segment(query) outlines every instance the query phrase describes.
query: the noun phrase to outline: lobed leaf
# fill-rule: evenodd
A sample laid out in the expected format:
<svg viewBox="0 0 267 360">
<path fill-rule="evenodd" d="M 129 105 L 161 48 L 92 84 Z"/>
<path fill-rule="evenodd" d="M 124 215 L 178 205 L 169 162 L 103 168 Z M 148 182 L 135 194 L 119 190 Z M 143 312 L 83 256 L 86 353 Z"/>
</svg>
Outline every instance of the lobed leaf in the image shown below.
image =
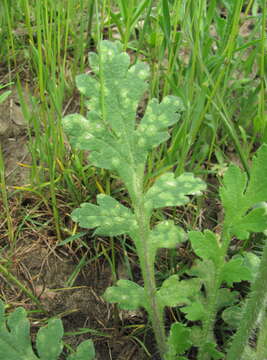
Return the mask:
<svg viewBox="0 0 267 360">
<path fill-rule="evenodd" d="M 92 340 L 85 340 L 78 346 L 75 353 L 68 356 L 67 360 L 91 360 L 95 359 L 95 350 L 94 345 Z"/>
<path fill-rule="evenodd" d="M 109 287 L 105 292 L 103 296 L 105 300 L 111 303 L 118 303 L 119 307 L 124 310 L 135 310 L 142 307 L 147 308 L 147 302 L 143 288 L 137 284 L 129 280 L 121 279 L 116 284 L 116 286 Z"/>
<path fill-rule="evenodd" d="M 266 228 L 267 230 L 267 219 L 266 212 L 265 208 L 257 208 L 252 210 L 248 213 L 248 214 L 236 220 L 233 224 L 231 229 L 232 233 L 236 235 L 239 239 L 243 240 L 244 239 L 248 239 L 251 232 L 263 232 Z"/>
<path fill-rule="evenodd" d="M 177 245 L 186 240 L 186 235 L 183 229 L 179 226 L 175 225 L 173 221 L 163 221 L 156 225 L 150 233 L 150 249 L 151 247 L 150 254 L 151 256 L 155 256 L 157 250 L 161 248 L 169 248 L 167 249 L 175 248 Z"/>
<path fill-rule="evenodd" d="M 206 317 L 206 310 L 203 304 L 199 301 L 194 301 L 189 305 L 182 308 L 181 309 L 182 312 L 186 314 L 186 319 L 190 321 L 195 321 L 204 320 Z"/>
<path fill-rule="evenodd" d="M 190 340 L 190 329 L 189 329 L 184 325 L 180 323 L 177 322 L 173 324 L 172 323 L 169 335 L 167 341 L 167 348 L 168 348 L 167 352 L 165 356 L 166 360 L 179 359 L 183 359 L 180 357 L 178 358 L 177 356 L 182 354 L 192 346 L 192 342 Z"/>
<path fill-rule="evenodd" d="M 218 236 L 209 230 L 205 230 L 204 233 L 202 233 L 198 231 L 190 231 L 188 235 L 194 251 L 197 255 L 203 259 L 211 260 L 214 262 L 215 266 L 221 258 L 223 253 L 220 245 Z"/>
<path fill-rule="evenodd" d="M 267 214 L 263 208 L 252 209 L 258 203 L 267 201 L 267 166 L 266 162 L 267 154 L 267 145 L 263 145 L 257 152 L 253 159 L 250 174 L 250 179 L 248 179 L 245 173 L 235 166 L 230 166 L 225 175 L 224 174 L 223 185 L 220 189 L 220 195 L 225 212 L 225 227 L 229 229 L 231 234 L 236 236 L 241 239 L 247 239 L 250 232 L 261 232 L 267 228 Z"/>
<path fill-rule="evenodd" d="M 225 263 L 221 273 L 221 282 L 226 281 L 227 285 L 232 286 L 234 282 L 239 282 L 243 280 L 250 281 L 252 281 L 253 278 L 250 269 L 246 266 L 244 262 L 244 258 L 241 257 L 243 256 L 236 256 Z"/>
<path fill-rule="evenodd" d="M 159 178 L 158 178 L 152 186 L 147 192 L 145 196 L 145 200 L 147 207 L 151 209 L 164 207 L 171 206 L 178 206 L 186 204 L 189 200 L 188 195 L 199 195 L 206 187 L 205 183 L 200 179 L 196 178 L 190 173 L 185 173 L 175 179 L 173 173 L 166 173 Z"/>
<path fill-rule="evenodd" d="M 26 311 L 22 308 L 17 308 L 14 312 L 10 314 L 7 320 L 7 327 L 6 322 L 4 310 L 4 304 L 0 299 L 0 359 L 4 359 L 15 360 L 19 359 L 22 360 L 37 360 L 37 357 L 34 355 L 31 344 L 30 332 L 29 334 L 30 325 L 28 320 L 26 316 Z"/>
<path fill-rule="evenodd" d="M 178 275 L 172 275 L 163 282 L 160 288 L 157 293 L 157 296 L 162 307 L 169 306 L 186 305 L 191 303 L 191 299 L 200 291 L 201 283 L 197 278 L 192 279 L 179 281 Z"/>
<path fill-rule="evenodd" d="M 78 149 L 90 151 L 90 160 L 92 165 L 117 172 L 125 183 L 129 191 L 133 190 L 136 171 L 140 168 L 140 173 L 143 172 L 148 151 L 166 140 L 170 136 L 166 130 L 170 126 L 179 120 L 179 113 L 183 108 L 180 100 L 173 96 L 167 96 L 159 105 L 158 100 L 153 99 L 149 102 L 144 116 L 138 127 L 136 123 L 136 114 L 138 105 L 142 96 L 147 88 L 147 80 L 149 73 L 149 67 L 143 63 L 138 63 L 130 67 L 130 59 L 127 53 L 122 53 L 122 45 L 117 42 L 101 41 L 100 45 L 99 54 L 90 53 L 89 60 L 95 75 L 82 74 L 76 78 L 77 87 L 83 95 L 90 98 L 87 104 L 89 110 L 87 119 L 77 114 L 66 116 L 63 120 L 63 126 L 70 139 L 71 144 Z"/>
<path fill-rule="evenodd" d="M 43 360 L 57 360 L 63 348 L 62 338 L 64 333 L 63 326 L 61 320 L 57 319 L 51 319 L 45 327 L 40 328 L 37 335 L 36 341 L 37 349 L 39 357 Z"/>
<path fill-rule="evenodd" d="M 176 123 L 180 119 L 180 114 L 183 110 L 183 106 L 179 98 L 172 96 L 166 96 L 160 104 L 157 99 L 153 99 L 149 102 L 144 115 L 138 128 L 136 133 L 137 137 L 137 145 L 139 152 L 145 152 L 152 149 L 168 139 L 169 138 L 169 134 L 166 130 L 168 127 Z"/>
<path fill-rule="evenodd" d="M 251 207 L 260 202 L 267 201 L 267 160 L 266 162 L 267 156 L 267 144 L 263 144 L 256 153 L 256 154 L 253 158 L 248 186 L 246 190 L 246 195 L 247 207 Z"/>
<path fill-rule="evenodd" d="M 17 360 L 57 360 L 63 348 L 62 340 L 63 332 L 63 328 L 61 320 L 57 319 L 53 319 L 49 320 L 47 326 L 39 329 L 36 340 L 36 345 L 38 356 L 33 352 L 30 334 L 30 325 L 28 320 L 26 311 L 20 307 L 10 314 L 5 319 L 4 304 L 0 299 L 0 359 Z M 69 356 L 67 360 L 93 360 L 95 356 L 93 343 L 89 340 L 82 343 L 77 347 L 77 352 Z"/>
<path fill-rule="evenodd" d="M 71 215 L 73 220 L 79 223 L 81 227 L 88 228 L 94 228 L 98 227 L 94 234 L 102 235 L 114 236 L 126 233 L 127 234 L 131 233 L 136 227 L 136 221 L 133 214 L 132 214 L 131 210 L 122 205 L 117 201 L 108 195 L 100 194 L 97 198 L 98 205 L 87 203 L 83 203 L 80 208 L 74 210 Z"/>
</svg>

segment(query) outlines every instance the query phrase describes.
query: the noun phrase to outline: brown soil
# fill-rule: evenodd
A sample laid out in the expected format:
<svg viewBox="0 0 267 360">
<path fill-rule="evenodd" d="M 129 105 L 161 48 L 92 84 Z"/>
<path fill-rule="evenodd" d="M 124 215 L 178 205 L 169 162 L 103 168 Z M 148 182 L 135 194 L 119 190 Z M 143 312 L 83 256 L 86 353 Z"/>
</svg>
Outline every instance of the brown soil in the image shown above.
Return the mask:
<svg viewBox="0 0 267 360">
<path fill-rule="evenodd" d="M 88 330 L 86 334 L 65 336 L 64 341 L 75 348 L 81 341 L 91 338 L 94 342 L 98 360 L 105 360 L 115 359 L 120 360 L 139 360 L 151 358 L 146 356 L 132 335 L 134 331 L 127 329 L 127 325 L 138 326 L 143 326 L 142 312 L 117 312 L 114 307 L 103 300 L 102 296 L 106 288 L 112 284 L 112 277 L 110 269 L 106 264 L 100 262 L 85 266 L 71 287 L 66 283 L 77 267 L 77 258 L 75 254 L 67 255 L 65 251 L 56 251 L 38 243 L 34 244 L 32 240 L 30 244 L 24 244 L 17 248 L 16 257 L 8 270 L 39 299 L 46 313 L 31 316 L 33 338 L 45 319 L 55 316 L 62 318 L 65 333 L 83 330 Z M 23 292 L 0 276 L 0 288 L 4 298 L 15 307 L 22 306 L 28 310 L 32 310 L 36 307 Z M 64 353 L 60 359 L 65 359 Z"/>
<path fill-rule="evenodd" d="M 52 227 L 47 231 L 37 230 L 26 226 L 25 231 L 21 231 L 11 260 L 8 252 L 2 252 L 0 260 L 19 281 L 40 300 L 45 312 L 31 317 L 32 331 L 33 338 L 45 319 L 55 316 L 62 318 L 65 333 L 76 332 L 82 329 L 88 329 L 87 333 L 80 335 L 70 335 L 64 337 L 64 341 L 75 348 L 82 341 L 89 338 L 93 339 L 96 349 L 97 359 L 102 360 L 114 359 L 119 360 L 139 360 L 151 358 L 147 356 L 138 343 L 135 337 L 139 327 L 145 328 L 145 320 L 141 312 L 120 312 L 112 305 L 107 304 L 101 297 L 107 287 L 112 284 L 112 277 L 110 268 L 105 262 L 98 260 L 84 267 L 75 280 L 72 286 L 68 285 L 67 281 L 74 272 L 81 257 L 71 250 L 60 247 L 56 247 Z M 31 158 L 28 148 L 28 125 L 25 121 L 17 92 L 13 90 L 12 94 L 0 107 L 0 139 L 5 165 L 6 185 L 11 195 L 15 186 L 22 186 L 29 183 L 29 167 Z M 17 286 L 0 274 L 0 297 L 13 307 L 22 306 L 28 310 L 36 309 L 36 305 Z M 14 228 L 18 228 L 22 222 L 25 215 L 32 211 L 37 200 L 26 194 L 23 198 L 15 197 L 10 201 L 11 215 L 14 220 Z M 3 249 L 7 243 L 6 226 L 3 222 L 0 226 L 0 245 Z M 38 221 L 46 221 L 50 218 L 49 214 L 42 214 L 38 208 Z M 134 327 L 128 329 L 127 324 Z M 90 254 L 84 259 L 89 260 Z M 66 358 L 63 353 L 61 360 Z M 3 212 L 2 205 L 0 200 L 0 207 Z"/>
<path fill-rule="evenodd" d="M 30 164 L 30 157 L 27 145 L 27 129 L 28 125 L 24 118 L 18 95 L 15 89 L 11 94 L 4 103 L 0 104 L 0 141 L 5 163 L 6 184 L 9 186 L 16 185 L 22 185 L 28 182 L 29 174 L 29 168 L 20 164 Z"/>
</svg>

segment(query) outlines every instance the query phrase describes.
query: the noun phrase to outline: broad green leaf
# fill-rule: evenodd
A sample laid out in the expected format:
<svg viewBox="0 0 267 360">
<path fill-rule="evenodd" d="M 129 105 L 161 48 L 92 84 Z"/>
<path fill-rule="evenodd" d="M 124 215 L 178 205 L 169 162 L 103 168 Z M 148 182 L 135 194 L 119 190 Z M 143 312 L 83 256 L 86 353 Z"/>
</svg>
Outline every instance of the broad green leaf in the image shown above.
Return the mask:
<svg viewBox="0 0 267 360">
<path fill-rule="evenodd" d="M 146 299 L 143 288 L 137 284 L 129 280 L 121 279 L 116 284 L 116 286 L 109 287 L 105 292 L 103 296 L 105 300 L 111 303 L 118 303 L 119 307 L 124 310 L 135 310 L 139 308 L 147 308 Z"/>
<path fill-rule="evenodd" d="M 37 360 L 37 357 L 34 355 L 31 344 L 31 340 L 29 330 L 30 326 L 29 322 L 26 317 L 26 311 L 22 308 L 17 308 L 14 312 L 10 314 L 7 320 L 8 326 L 7 329 L 5 316 L 4 311 L 4 305 L 0 300 L 0 359 L 17 360 L 17 359 L 24 360 Z"/>
<path fill-rule="evenodd" d="M 180 243 L 186 240 L 186 235 L 183 229 L 180 227 L 174 224 L 173 221 L 163 221 L 155 226 L 151 232 L 150 239 L 151 253 L 152 251 L 155 253 L 151 254 L 154 256 L 158 248 L 167 248 L 169 249 L 174 248 Z"/>
<path fill-rule="evenodd" d="M 68 360 L 91 360 L 95 359 L 95 349 L 92 340 L 85 340 L 78 346 L 75 353 L 70 355 L 67 359 Z"/>
<path fill-rule="evenodd" d="M 98 81 L 91 76 L 90 76 L 86 74 L 81 74 L 76 77 L 76 83 L 77 87 L 81 93 L 87 97 L 92 97 L 95 99 L 99 99 L 100 87 L 100 85 Z M 94 106 L 93 109 L 97 107 L 95 106 Z"/>
<path fill-rule="evenodd" d="M 202 233 L 198 231 L 190 231 L 188 235 L 194 251 L 197 255 L 203 259 L 212 260 L 215 264 L 220 260 L 222 255 L 222 251 L 220 245 L 218 236 L 212 232 L 208 230 L 206 230 Z"/>
<path fill-rule="evenodd" d="M 195 301 L 189 305 L 181 308 L 181 311 L 186 314 L 186 319 L 192 321 L 197 321 L 205 319 L 206 315 L 206 310 L 201 302 Z"/>
<path fill-rule="evenodd" d="M 172 324 L 169 335 L 167 341 L 167 346 L 168 350 L 165 356 L 166 360 L 178 359 L 182 359 L 180 357 L 178 358 L 177 356 L 182 354 L 192 346 L 192 344 L 190 340 L 190 329 L 188 328 L 184 325 L 180 323 L 176 322 L 176 323 Z"/>
<path fill-rule="evenodd" d="M 90 133 L 90 128 L 89 121 L 81 115 L 77 114 L 70 114 L 64 118 L 64 130 L 69 137 L 70 141 L 71 144 L 78 149 L 83 150 L 91 150 L 90 144 L 90 140 L 93 136 Z"/>
<path fill-rule="evenodd" d="M 62 338 L 64 333 L 62 324 L 61 320 L 57 319 L 52 319 L 48 321 L 47 326 L 43 327 L 38 331 L 36 340 L 37 350 L 39 357 L 43 360 L 57 360 L 63 348 Z"/>
<path fill-rule="evenodd" d="M 136 222 L 131 210 L 122 205 L 117 201 L 111 197 L 107 195 L 99 194 L 97 198 L 98 205 L 87 203 L 82 204 L 80 208 L 77 209 L 72 212 L 72 219 L 80 224 L 81 227 L 88 228 L 94 228 L 98 227 L 94 234 L 113 236 L 132 232 L 136 227 Z"/>
<path fill-rule="evenodd" d="M 239 282 L 243 280 L 252 281 L 253 278 L 249 268 L 245 265 L 245 263 L 244 259 L 240 256 L 236 256 L 224 264 L 224 266 L 221 273 L 221 282 L 225 281 L 228 285 L 228 286 L 232 286 L 234 282 Z"/>
<path fill-rule="evenodd" d="M 266 162 L 267 156 L 267 145 L 265 144 L 260 147 L 256 154 L 253 158 L 248 186 L 246 190 L 246 197 L 247 207 L 251 207 L 260 202 L 267 201 L 267 160 Z"/>
<path fill-rule="evenodd" d="M 185 173 L 175 179 L 173 173 L 166 173 L 159 177 L 152 186 L 147 192 L 145 196 L 146 205 L 151 209 L 164 207 L 171 206 L 178 206 L 186 204 L 189 200 L 188 195 L 200 195 L 201 191 L 205 190 L 206 186 L 204 182 L 200 179 L 196 178 L 190 173 Z"/>
<path fill-rule="evenodd" d="M 166 96 L 160 104 L 157 99 L 153 99 L 149 102 L 144 115 L 138 128 L 136 133 L 137 137 L 137 145 L 141 153 L 142 150 L 145 154 L 147 150 L 152 149 L 168 139 L 170 134 L 166 130 L 167 128 L 178 121 L 180 116 L 179 113 L 184 109 L 179 98 L 172 96 Z"/>
<path fill-rule="evenodd" d="M 244 203 L 244 197 L 245 191 L 247 184 L 247 177 L 245 173 L 237 166 L 231 165 L 228 169 L 224 175 L 223 181 L 223 185 L 220 189 L 220 195 L 225 212 L 225 221 L 232 223 L 232 219 L 238 218 L 240 213 L 243 215 L 243 212 L 246 211 L 246 207 Z"/>
<path fill-rule="evenodd" d="M 244 239 L 248 239 L 251 232 L 263 232 L 266 228 L 267 230 L 267 221 L 266 210 L 263 208 L 256 208 L 251 211 L 246 215 L 241 218 L 237 219 L 235 223 L 232 226 L 232 233 L 236 235 L 239 239 L 243 240 Z"/>
<path fill-rule="evenodd" d="M 263 145 L 257 152 L 253 159 L 250 174 L 250 178 L 248 179 L 244 171 L 235 166 L 230 166 L 225 175 L 224 174 L 223 185 L 220 189 L 220 195 L 225 212 L 225 219 L 224 226 L 230 230 L 231 235 L 234 235 L 241 239 L 247 239 L 250 232 L 260 232 L 267 228 L 267 215 L 263 208 L 251 209 L 258 203 L 267 201 L 267 164 L 266 160 L 267 156 L 267 145 Z"/>
<path fill-rule="evenodd" d="M 198 279 L 192 279 L 179 281 L 178 275 L 172 275 L 163 282 L 160 289 L 157 293 L 158 298 L 160 303 L 162 307 L 169 306 L 171 307 L 180 305 L 186 305 L 191 303 L 191 299 L 200 291 L 201 283 Z"/>
<path fill-rule="evenodd" d="M 157 100 L 153 99 L 149 102 L 144 116 L 140 124 L 136 127 L 136 116 L 137 108 L 142 96 L 147 89 L 148 67 L 145 63 L 138 62 L 134 66 L 130 66 L 130 59 L 127 53 L 122 53 L 122 45 L 117 42 L 101 41 L 100 45 L 99 54 L 90 54 L 89 59 L 94 72 L 94 76 L 84 75 L 79 75 L 76 79 L 77 86 L 81 93 L 90 98 L 87 104 L 89 111 L 86 119 L 79 115 L 69 115 L 63 119 L 63 126 L 70 139 L 71 144 L 80 150 L 89 150 L 90 161 L 92 165 L 117 172 L 124 182 L 130 193 L 134 188 L 136 171 L 140 169 L 139 174 L 143 172 L 148 151 L 167 139 L 169 135 L 166 129 L 179 120 L 179 112 L 183 111 L 180 100 L 173 96 L 168 96 L 159 104 Z"/>
<path fill-rule="evenodd" d="M 30 335 L 30 325 L 28 320 L 26 311 L 20 307 L 6 317 L 4 313 L 4 304 L 0 299 L 0 359 L 15 360 L 57 360 L 63 347 L 62 343 L 63 329 L 61 320 L 57 319 L 49 320 L 47 326 L 39 329 L 37 334 L 36 345 L 37 351 L 39 356 L 35 355 L 32 349 L 32 343 Z M 82 343 L 77 347 L 77 352 L 69 356 L 67 360 L 93 360 L 95 356 L 93 343 L 89 340 Z"/>
</svg>

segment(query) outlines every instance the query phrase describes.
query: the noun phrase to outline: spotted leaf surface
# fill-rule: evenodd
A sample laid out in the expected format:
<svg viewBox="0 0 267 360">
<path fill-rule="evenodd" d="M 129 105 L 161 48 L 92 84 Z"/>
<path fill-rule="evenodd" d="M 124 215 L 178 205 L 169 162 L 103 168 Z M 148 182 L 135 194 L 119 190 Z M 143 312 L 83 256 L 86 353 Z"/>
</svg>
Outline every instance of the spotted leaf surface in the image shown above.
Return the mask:
<svg viewBox="0 0 267 360">
<path fill-rule="evenodd" d="M 139 308 L 147 308 L 147 304 L 146 299 L 143 288 L 137 284 L 131 281 L 122 279 L 117 282 L 116 285 L 108 288 L 103 295 L 106 300 L 111 303 L 118 303 L 119 307 L 124 310 L 136 310 Z"/>
<path fill-rule="evenodd" d="M 169 249 L 177 247 L 181 243 L 187 239 L 186 235 L 184 231 L 181 227 L 175 225 L 173 221 L 163 221 L 156 225 L 150 234 L 150 256 L 154 259 L 158 249 L 163 248 L 167 248 Z"/>
<path fill-rule="evenodd" d="M 164 221 L 162 222 L 161 222 L 155 226 L 151 233 L 151 242 L 154 246 L 156 248 L 175 248 L 177 245 L 186 240 L 186 235 L 183 229 L 179 226 L 175 225 L 173 221 Z"/>
<path fill-rule="evenodd" d="M 129 191 L 133 190 L 135 181 L 135 174 L 139 171 L 143 174 L 148 151 L 166 140 L 169 136 L 167 128 L 178 121 L 183 107 L 179 98 L 172 96 L 166 96 L 160 104 L 156 99 L 150 100 L 145 111 L 143 118 L 137 122 L 136 115 L 139 103 L 147 88 L 147 79 L 149 75 L 149 69 L 147 64 L 139 62 L 130 67 L 130 59 L 127 53 L 123 53 L 121 44 L 117 42 L 101 41 L 99 50 L 99 54 L 91 53 L 89 59 L 94 75 L 84 74 L 77 76 L 76 83 L 79 90 L 88 100 L 87 105 L 89 111 L 86 117 L 76 114 L 66 116 L 63 120 L 63 127 L 70 140 L 72 146 L 82 150 L 89 150 L 90 161 L 92 165 L 117 172 L 125 183 Z"/>
<path fill-rule="evenodd" d="M 111 197 L 106 195 L 101 194 L 97 196 L 97 200 L 98 206 L 90 203 L 83 203 L 80 208 L 76 209 L 72 212 L 72 219 L 80 224 L 81 227 L 88 228 L 97 228 L 95 234 L 101 235 L 114 236 L 126 233 L 130 233 L 135 230 L 136 226 L 136 222 L 131 210 L 122 205 L 117 201 Z"/>
<path fill-rule="evenodd" d="M 180 176 L 175 178 L 173 173 L 166 173 L 157 179 L 153 185 L 147 192 L 145 196 L 145 200 L 149 209 L 158 208 L 170 206 L 178 206 L 183 205 L 189 202 L 188 195 L 200 195 L 201 191 L 205 190 L 206 186 L 204 182 L 200 179 L 196 178 L 190 173 L 185 173 Z"/>
<path fill-rule="evenodd" d="M 190 304 L 192 299 L 200 290 L 201 284 L 199 279 L 192 279 L 179 281 L 179 277 L 176 275 L 172 275 L 164 281 L 160 289 L 157 293 L 157 295 L 162 306 L 162 307 L 169 306 L 185 305 Z"/>
</svg>

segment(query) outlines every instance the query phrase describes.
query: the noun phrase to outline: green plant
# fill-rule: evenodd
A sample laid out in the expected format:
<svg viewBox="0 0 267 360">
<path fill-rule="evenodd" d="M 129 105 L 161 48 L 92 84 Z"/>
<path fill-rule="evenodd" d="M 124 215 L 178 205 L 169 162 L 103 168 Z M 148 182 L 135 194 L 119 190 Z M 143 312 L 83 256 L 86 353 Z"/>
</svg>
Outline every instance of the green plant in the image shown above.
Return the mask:
<svg viewBox="0 0 267 360">
<path fill-rule="evenodd" d="M 167 128 L 177 122 L 183 107 L 179 99 L 172 96 L 165 97 L 160 104 L 155 98 L 149 101 L 145 112 L 140 122 L 136 124 L 136 110 L 141 97 L 147 88 L 148 67 L 142 62 L 130 67 L 130 60 L 127 54 L 122 52 L 122 45 L 116 42 L 101 41 L 98 53 L 90 53 L 90 64 L 95 76 L 81 75 L 76 78 L 77 86 L 81 93 L 90 99 L 87 103 L 89 111 L 86 118 L 78 114 L 69 115 L 63 119 L 64 128 L 75 148 L 89 151 L 91 164 L 116 172 L 124 183 L 131 200 L 131 208 L 124 206 L 110 196 L 103 194 L 97 196 L 97 205 L 86 203 L 72 212 L 72 219 L 85 228 L 97 228 L 94 234 L 112 236 L 127 234 L 133 239 L 139 259 L 143 281 L 143 287 L 129 280 L 119 280 L 116 285 L 107 289 L 104 296 L 107 301 L 119 304 L 120 308 L 130 310 L 142 307 L 148 312 L 162 360 L 186 359 L 185 352 L 193 346 L 198 347 L 198 360 L 221 359 L 224 355 L 217 347 L 214 331 L 215 322 L 218 311 L 238 302 L 238 293 L 231 290 L 233 284 L 243 280 L 254 282 L 253 272 L 257 271 L 258 257 L 248 253 L 228 258 L 228 251 L 231 240 L 234 236 L 241 240 L 248 238 L 250 232 L 261 232 L 265 230 L 267 219 L 265 209 L 261 207 L 253 208 L 255 204 L 267 200 L 267 188 L 265 178 L 267 174 L 267 147 L 263 146 L 258 152 L 251 167 L 250 178 L 236 166 L 231 166 L 225 174 L 220 194 L 225 216 L 220 236 L 207 229 L 203 232 L 189 231 L 188 237 L 195 253 L 199 258 L 191 269 L 186 271 L 186 280 L 175 274 L 166 279 L 157 288 L 154 265 L 158 248 L 174 248 L 188 238 L 185 232 L 168 219 L 151 227 L 153 210 L 159 208 L 184 205 L 190 201 L 187 195 L 199 195 L 205 188 L 204 182 L 187 172 L 175 178 L 173 173 L 167 172 L 155 179 L 152 185 L 147 183 L 145 174 L 148 152 L 169 138 Z M 166 306 L 179 307 L 187 321 L 196 322 L 195 326 L 188 327 L 184 324 L 179 322 L 173 324 L 167 338 L 164 323 L 164 310 Z M 250 321 L 240 320 L 246 327 L 245 335 L 237 333 L 238 340 L 234 339 L 232 347 L 241 354 L 250 332 L 255 326 L 258 315 L 265 303 L 261 301 Z M 264 272 L 265 251 L 247 306 L 251 309 L 262 289 L 257 284 L 263 280 Z M 228 359 L 232 359 L 230 347 Z M 245 312 L 243 319 L 248 316 Z"/>
<path fill-rule="evenodd" d="M 120 280 L 115 287 L 109 288 L 104 296 L 110 301 L 115 302 L 119 301 L 122 308 L 135 308 L 141 305 L 145 307 L 150 317 L 161 354 L 165 354 L 166 344 L 163 317 L 163 311 L 165 306 L 173 305 L 174 298 L 168 299 L 167 293 L 177 281 L 176 276 L 166 280 L 163 284 L 161 289 L 157 291 L 154 273 L 154 262 L 157 249 L 162 247 L 172 248 L 185 239 L 183 230 L 175 225 L 170 221 L 160 223 L 151 231 L 150 224 L 153 209 L 168 206 L 175 206 L 187 203 L 189 199 L 186 195 L 196 194 L 205 188 L 204 183 L 190 174 L 184 174 L 176 179 L 172 173 L 167 173 L 158 178 L 149 190 L 144 189 L 145 168 L 148 151 L 168 139 L 167 127 L 177 122 L 182 106 L 178 98 L 170 96 L 164 98 L 160 105 L 156 99 L 152 99 L 147 106 L 146 112 L 139 125 L 136 127 L 136 109 L 141 97 L 147 88 L 148 67 L 143 63 L 138 63 L 129 69 L 130 61 L 128 54 L 121 52 L 122 48 L 120 44 L 103 41 L 100 47 L 99 56 L 94 53 L 90 53 L 90 63 L 97 78 L 95 79 L 87 75 L 77 76 L 77 85 L 79 89 L 85 96 L 90 97 L 88 119 L 76 114 L 67 116 L 64 120 L 64 127 L 73 145 L 77 148 L 91 151 L 90 159 L 94 165 L 117 172 L 123 181 L 131 198 L 133 211 L 122 205 L 110 196 L 102 194 L 97 197 L 98 205 L 88 204 L 83 204 L 81 208 L 74 211 L 72 216 L 74 220 L 79 222 L 81 226 L 89 228 L 97 227 L 96 234 L 113 236 L 126 233 L 133 239 L 139 259 L 145 288 L 126 280 Z"/>
<path fill-rule="evenodd" d="M 6 317 L 4 303 L 0 301 L 0 359 L 17 360 L 57 360 L 62 351 L 63 347 L 62 338 L 64 333 L 62 323 L 60 319 L 50 319 L 47 325 L 39 329 L 36 338 L 36 353 L 32 347 L 31 338 L 29 332 L 30 328 L 30 324 L 27 318 L 27 314 L 24 308 L 20 307 Z M 86 340 L 78 346 L 75 353 L 71 354 L 66 358 L 69 360 L 93 360 L 95 357 L 95 353 L 94 346 L 91 340 Z"/>
</svg>

